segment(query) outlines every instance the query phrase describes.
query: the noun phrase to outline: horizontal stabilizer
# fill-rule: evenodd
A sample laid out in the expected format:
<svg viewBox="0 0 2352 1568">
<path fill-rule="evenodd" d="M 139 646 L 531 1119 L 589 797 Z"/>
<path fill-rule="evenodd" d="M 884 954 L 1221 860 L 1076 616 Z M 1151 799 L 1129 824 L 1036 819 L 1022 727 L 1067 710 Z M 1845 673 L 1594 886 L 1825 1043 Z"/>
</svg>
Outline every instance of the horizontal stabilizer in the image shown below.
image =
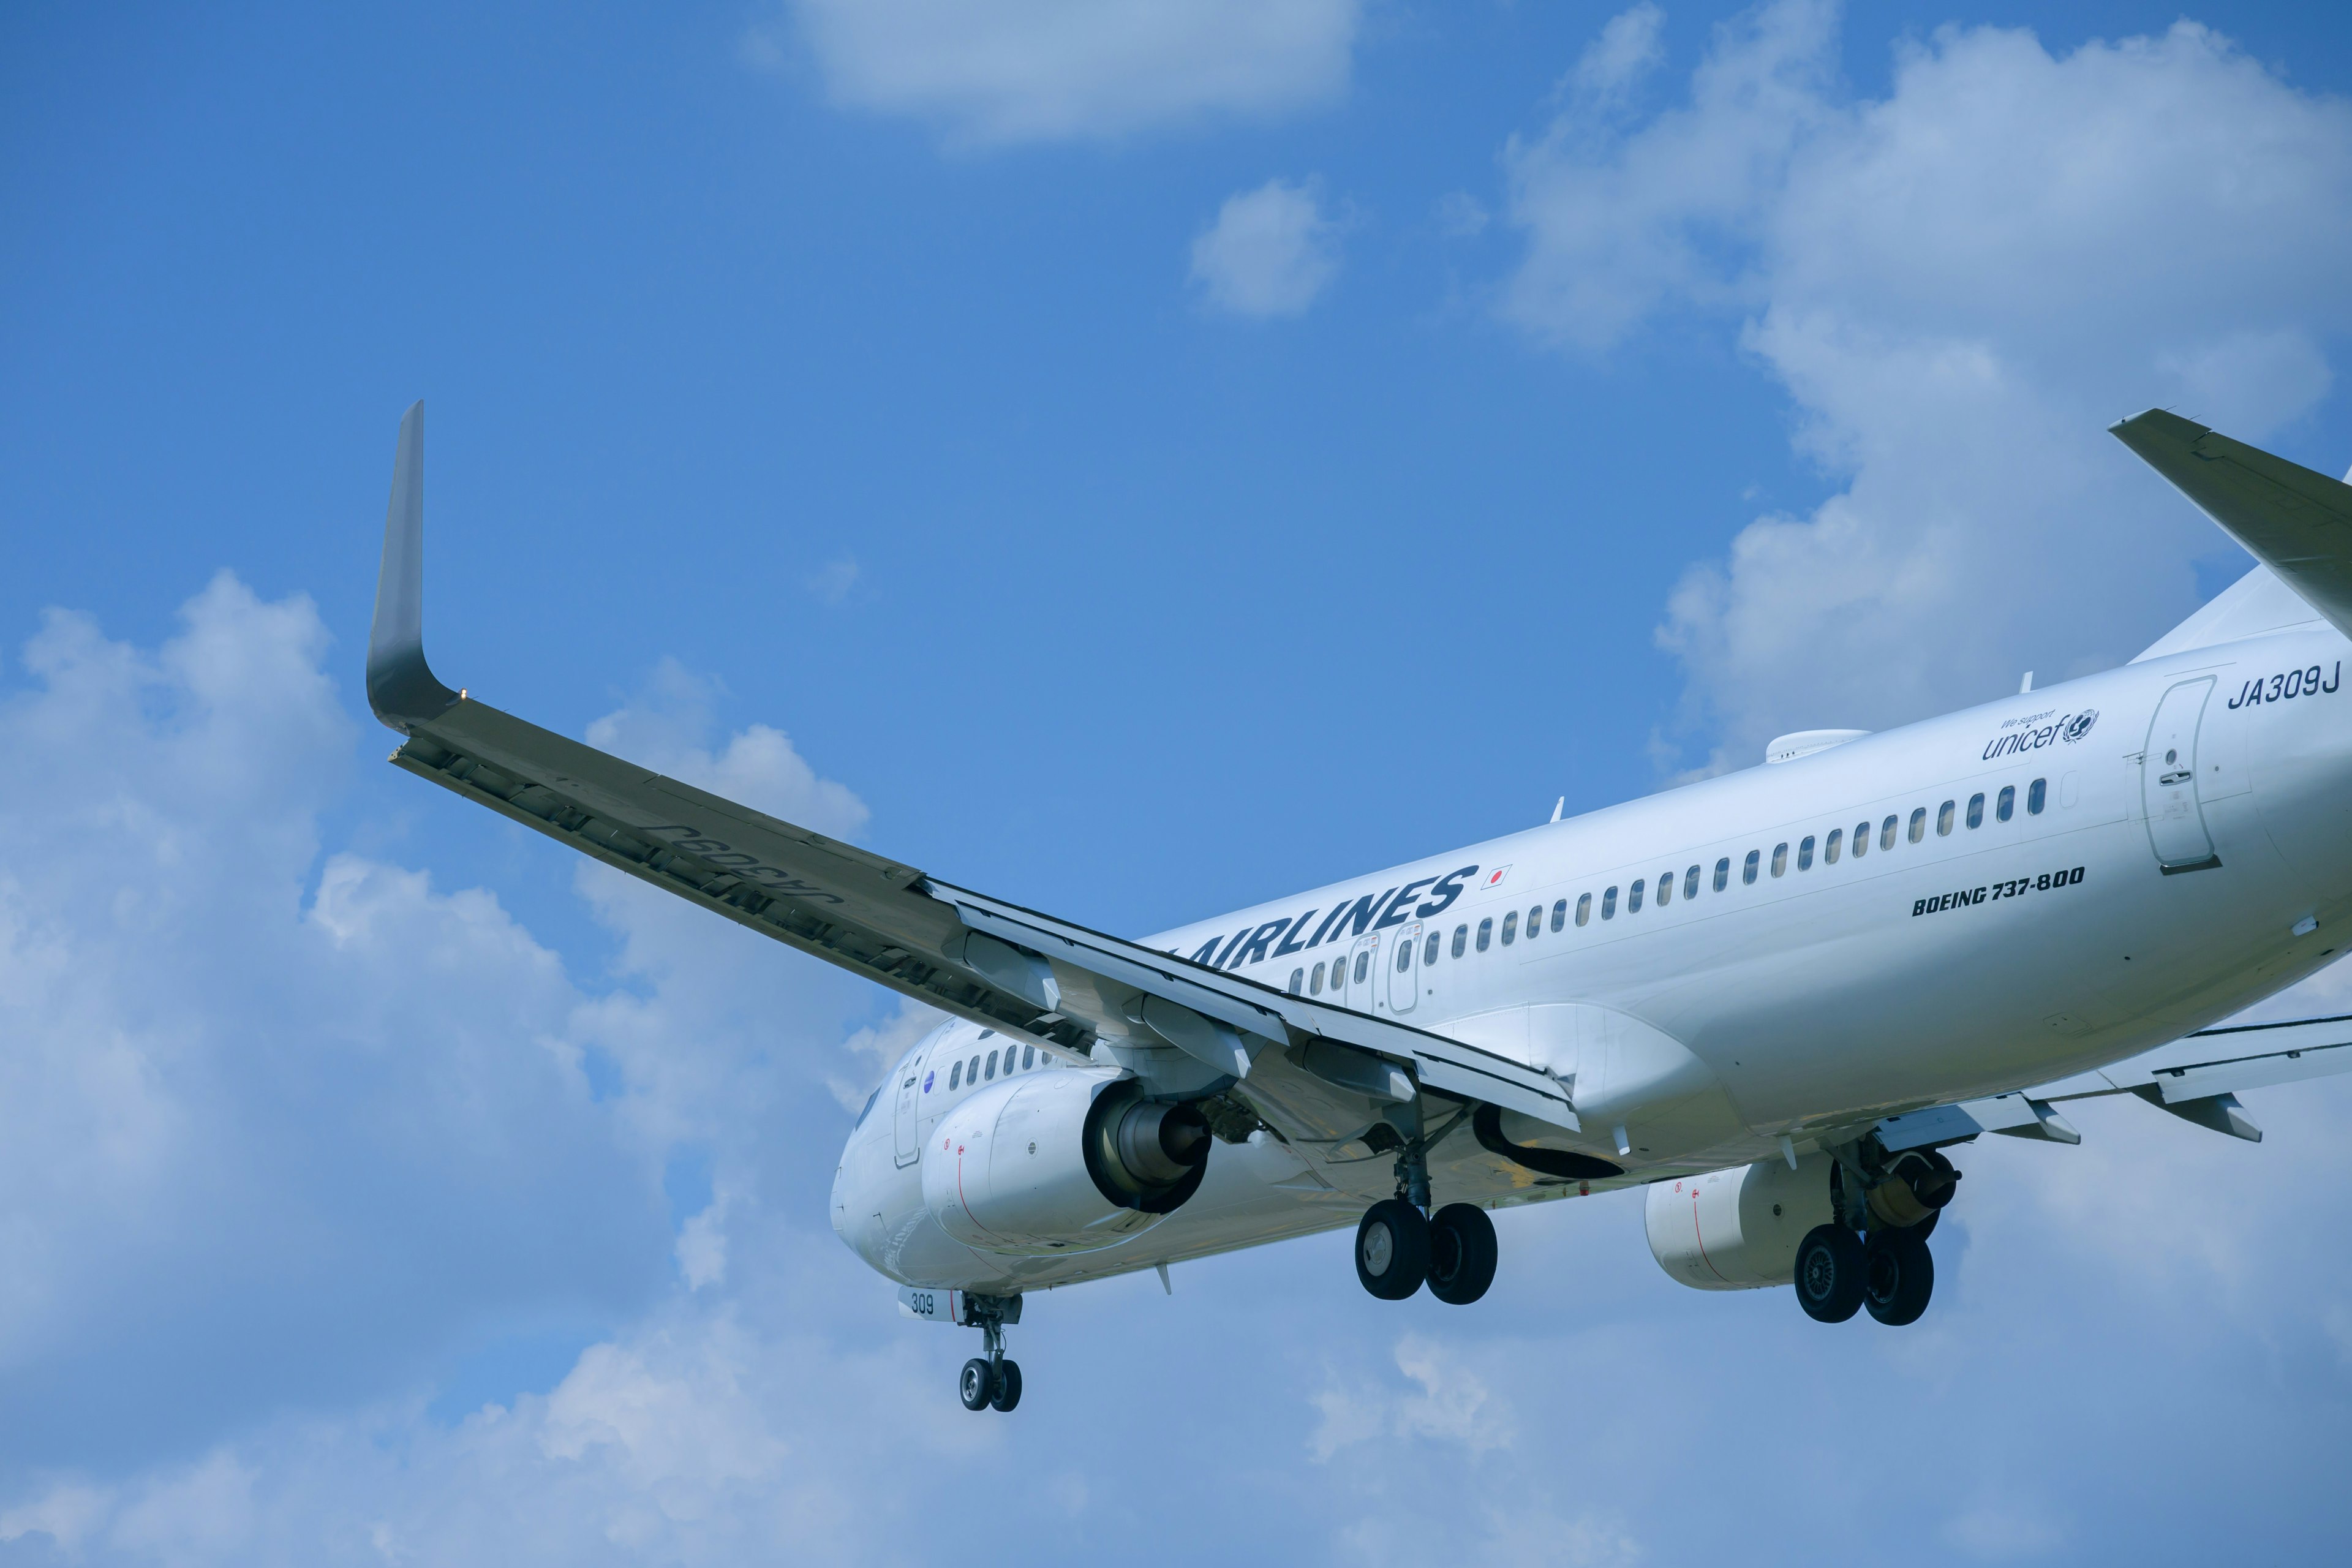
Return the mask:
<svg viewBox="0 0 2352 1568">
<path fill-rule="evenodd" d="M 2148 410 L 2109 427 L 2115 435 L 2196 504 L 2341 631 L 2352 637 L 2352 486 L 2240 442 L 2164 410 Z"/>
</svg>

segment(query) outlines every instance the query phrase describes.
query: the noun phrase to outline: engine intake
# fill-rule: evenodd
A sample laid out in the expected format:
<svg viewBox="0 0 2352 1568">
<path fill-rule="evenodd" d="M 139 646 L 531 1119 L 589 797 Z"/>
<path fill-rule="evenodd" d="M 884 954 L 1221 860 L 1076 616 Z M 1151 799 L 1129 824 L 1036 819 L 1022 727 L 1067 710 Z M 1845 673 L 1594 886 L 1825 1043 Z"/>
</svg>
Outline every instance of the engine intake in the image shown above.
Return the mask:
<svg viewBox="0 0 2352 1568">
<path fill-rule="evenodd" d="M 974 1095 L 943 1117 L 922 1152 L 924 1202 L 944 1231 L 968 1246 L 993 1252 L 1038 1255 L 1105 1247 L 1147 1229 L 1193 1196 L 1203 1180 L 1213 1139 L 1206 1117 L 1195 1105 L 1150 1101 L 1138 1082 L 1088 1072 L 1060 1072 L 1011 1079 Z"/>
<path fill-rule="evenodd" d="M 1645 1223 L 1650 1247 L 1662 1268 L 1681 1284 L 1702 1289 L 1741 1289 L 1792 1283 L 1798 1246 L 1811 1229 L 1832 1219 L 1828 1155 L 1815 1154 L 1801 1159 L 1793 1172 L 1780 1158 L 1692 1177 L 1654 1183 L 1646 1189 Z"/>
<path fill-rule="evenodd" d="M 1190 1195 L 1204 1171 L 1212 1138 L 1206 1117 L 1192 1105 L 1144 1100 L 1130 1082 L 1097 1097 L 1087 1116 L 1085 1143 L 1088 1171 L 1105 1197 L 1123 1206 L 1157 1214 L 1171 1212 Z"/>
</svg>

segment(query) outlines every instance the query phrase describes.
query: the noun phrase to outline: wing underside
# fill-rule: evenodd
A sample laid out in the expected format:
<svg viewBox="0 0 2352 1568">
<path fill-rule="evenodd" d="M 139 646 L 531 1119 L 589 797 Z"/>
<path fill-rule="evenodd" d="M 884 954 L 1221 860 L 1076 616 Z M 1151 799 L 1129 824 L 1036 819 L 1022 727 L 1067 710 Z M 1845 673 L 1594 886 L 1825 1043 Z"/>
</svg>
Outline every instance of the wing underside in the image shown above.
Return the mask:
<svg viewBox="0 0 2352 1568">
<path fill-rule="evenodd" d="M 1379 1151 L 1362 1136 L 1425 1089 L 1462 1108 L 1494 1104 L 1571 1131 L 1577 1124 L 1566 1087 L 1537 1068 L 1420 1029 L 1295 995 L 931 878 L 918 868 L 761 813 L 529 723 L 440 683 L 425 661 L 422 638 L 422 405 L 403 420 L 369 658 L 368 690 L 376 717 L 404 736 L 394 763 L 617 868 L 784 944 L 849 970 L 908 997 L 1076 1059 L 1115 1059 L 1149 1078 L 1155 1069 L 1234 1097 L 1318 1164 Z M 1465 1130 L 1461 1144 L 1508 1187 L 1528 1173 L 1472 1143 Z"/>
</svg>

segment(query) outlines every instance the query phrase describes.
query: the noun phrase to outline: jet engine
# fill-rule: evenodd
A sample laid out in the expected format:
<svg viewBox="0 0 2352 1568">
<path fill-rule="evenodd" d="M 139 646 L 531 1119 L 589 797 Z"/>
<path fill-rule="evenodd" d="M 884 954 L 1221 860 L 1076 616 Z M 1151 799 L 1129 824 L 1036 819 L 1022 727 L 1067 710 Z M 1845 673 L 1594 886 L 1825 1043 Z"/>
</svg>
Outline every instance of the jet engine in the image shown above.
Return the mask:
<svg viewBox="0 0 2352 1568">
<path fill-rule="evenodd" d="M 924 1203 L 947 1234 L 973 1247 L 1001 1253 L 1042 1255 L 1104 1247 L 1146 1230 L 1192 1196 L 1203 1180 L 1213 1134 L 1197 1106 L 1146 1100 L 1139 1083 L 1085 1072 L 1057 1072 L 1012 1079 L 971 1097 L 941 1120 L 922 1152 Z"/>
<path fill-rule="evenodd" d="M 1649 1185 L 1645 1201 L 1645 1224 L 1651 1249 L 1662 1268 L 1678 1282 L 1701 1289 L 1740 1289 L 1793 1283 L 1797 1248 L 1807 1232 L 1832 1219 L 1828 1155 L 1815 1154 L 1801 1159 L 1794 1171 L 1781 1159 Z"/>
</svg>

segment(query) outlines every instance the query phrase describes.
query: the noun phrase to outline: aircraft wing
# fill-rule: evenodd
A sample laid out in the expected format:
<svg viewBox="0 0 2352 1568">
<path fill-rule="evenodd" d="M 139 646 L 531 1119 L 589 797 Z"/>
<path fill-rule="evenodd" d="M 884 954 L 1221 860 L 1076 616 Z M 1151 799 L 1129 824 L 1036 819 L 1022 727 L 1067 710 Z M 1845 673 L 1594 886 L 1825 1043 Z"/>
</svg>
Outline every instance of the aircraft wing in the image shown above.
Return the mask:
<svg viewBox="0 0 2352 1568">
<path fill-rule="evenodd" d="M 1876 1127 L 1889 1152 L 1958 1141 L 1986 1131 L 2075 1144 L 2081 1137 L 2053 1109 L 2067 1101 L 2128 1093 L 2200 1126 L 2258 1142 L 2263 1133 L 2235 1100 L 2239 1092 L 2352 1070 L 2352 1015 L 2278 1023 L 2225 1026 L 2205 1030 L 2108 1067 L 2007 1094 L 1885 1118 Z"/>
<path fill-rule="evenodd" d="M 2158 408 L 2132 416 L 2109 427 L 2114 434 L 2276 574 L 2338 629 L 2352 637 L 2352 486 L 2249 446 Z"/>
<path fill-rule="evenodd" d="M 1576 1129 L 1567 1089 L 1545 1072 L 1437 1035 L 1272 988 L 937 879 L 915 868 L 775 818 L 538 727 L 442 685 L 426 665 L 422 642 L 422 403 L 402 420 L 368 663 L 367 687 L 375 716 L 405 737 L 394 763 L 598 859 L 763 934 L 937 1007 L 1072 1056 L 1085 1057 L 1100 1037 L 1138 1048 L 1171 1047 L 1244 1083 L 1240 1091 L 1279 1129 L 1297 1094 L 1252 1093 L 1245 1082 L 1268 1046 L 1286 1052 L 1276 1077 L 1305 1072 L 1374 1103 L 1411 1100 L 1415 1084 Z"/>
</svg>

